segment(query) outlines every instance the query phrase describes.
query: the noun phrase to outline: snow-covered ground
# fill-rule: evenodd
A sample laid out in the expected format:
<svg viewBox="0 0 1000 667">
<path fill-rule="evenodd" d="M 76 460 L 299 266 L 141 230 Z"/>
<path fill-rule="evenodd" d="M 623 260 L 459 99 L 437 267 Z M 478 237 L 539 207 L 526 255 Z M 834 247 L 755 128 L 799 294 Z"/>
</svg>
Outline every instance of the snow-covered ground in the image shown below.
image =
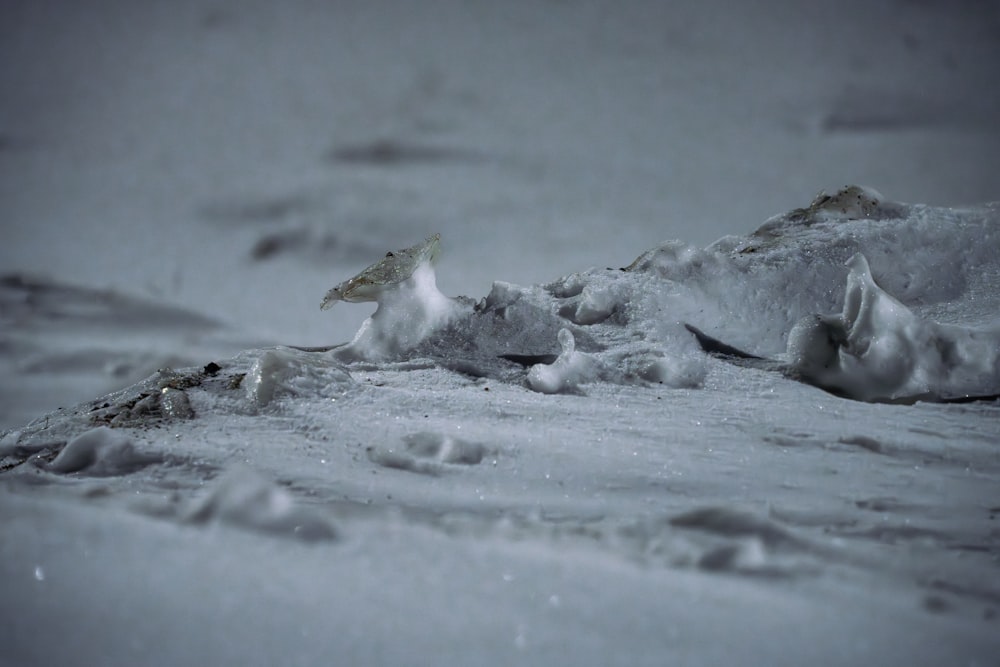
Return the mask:
<svg viewBox="0 0 1000 667">
<path fill-rule="evenodd" d="M 0 10 L 0 429 L 0 641 L 10 664 L 998 664 L 1000 637 L 1000 411 L 995 400 L 939 404 L 931 400 L 999 394 L 1000 224 L 994 200 L 1000 191 L 1000 97 L 994 84 L 1000 15 L 984 3 L 463 3 L 190 2 L 4 3 Z M 440 232 L 436 275 L 422 269 L 392 295 L 380 292 L 382 314 L 352 346 L 312 353 L 281 345 L 326 346 L 348 342 L 374 308 L 346 302 L 320 312 L 326 291 L 382 257 Z M 762 359 L 706 356 L 685 324 Z M 862 189 L 808 206 L 816 192 L 852 182 L 875 185 L 888 200 Z M 444 295 L 472 298 L 406 310 L 427 294 L 430 275 Z"/>
</svg>

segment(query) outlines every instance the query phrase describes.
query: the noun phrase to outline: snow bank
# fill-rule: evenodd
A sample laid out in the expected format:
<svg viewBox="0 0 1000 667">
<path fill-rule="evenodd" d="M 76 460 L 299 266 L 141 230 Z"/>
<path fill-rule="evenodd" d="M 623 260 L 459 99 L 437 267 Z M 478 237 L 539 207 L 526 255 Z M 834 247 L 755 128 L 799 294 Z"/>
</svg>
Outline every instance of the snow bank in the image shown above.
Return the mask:
<svg viewBox="0 0 1000 667">
<path fill-rule="evenodd" d="M 997 316 L 1000 300 L 995 281 L 1000 275 L 998 208 L 939 209 L 887 201 L 871 189 L 852 186 L 771 220 L 746 237 L 728 237 L 702 250 L 673 241 L 648 250 L 623 269 L 591 269 L 542 285 L 524 286 L 498 281 L 481 301 L 446 297 L 437 290 L 433 263 L 440 245 L 437 234 L 411 248 L 395 251 L 329 292 L 324 302 L 377 300 L 378 308 L 349 344 L 315 352 L 281 346 L 243 354 L 218 379 L 203 371 L 159 373 L 136 390 L 91 403 L 87 425 L 131 426 L 197 418 L 200 402 L 211 396 L 242 396 L 243 409 L 262 410 L 282 399 L 337 398 L 359 387 L 354 376 L 385 363 L 407 363 L 409 368 L 441 367 L 471 378 L 491 378 L 542 393 L 582 393 L 587 384 L 607 383 L 692 389 L 711 381 L 712 367 L 685 326 L 692 325 L 752 355 L 773 358 L 785 354 L 786 374 L 851 398 L 905 402 L 921 398 L 952 399 L 1000 394 Z M 864 256 L 880 271 L 877 281 Z"/>
<path fill-rule="evenodd" d="M 938 209 L 890 201 L 870 187 L 848 186 L 831 195 L 821 194 L 809 205 L 772 218 L 747 237 L 727 237 L 703 250 L 672 241 L 647 251 L 624 269 L 593 270 L 568 276 L 547 285 L 524 287 L 500 282 L 472 309 L 437 292 L 432 263 L 438 251 L 438 235 L 412 248 L 397 251 L 331 291 L 323 305 L 339 300 L 378 300 L 379 307 L 350 344 L 333 351 L 342 362 L 428 358 L 448 368 L 479 377 L 501 377 L 542 393 L 579 393 L 588 382 L 649 383 L 688 388 L 701 386 L 709 371 L 704 359 L 693 355 L 692 339 L 682 324 L 692 323 L 757 356 L 786 354 L 796 377 L 852 398 L 878 400 L 989 395 L 997 392 L 997 336 L 988 329 L 956 328 L 959 323 L 983 325 L 983 317 L 996 318 L 1000 303 L 992 276 L 1000 276 L 997 248 L 1000 241 L 995 208 Z M 859 253 L 876 258 L 883 269 L 879 280 L 911 305 L 905 306 L 877 285 Z M 953 325 L 931 324 L 921 312 L 952 319 Z M 843 309 L 840 317 L 814 316 Z M 500 360 L 523 365 L 522 372 Z M 847 297 L 838 287 L 848 282 Z"/>
</svg>

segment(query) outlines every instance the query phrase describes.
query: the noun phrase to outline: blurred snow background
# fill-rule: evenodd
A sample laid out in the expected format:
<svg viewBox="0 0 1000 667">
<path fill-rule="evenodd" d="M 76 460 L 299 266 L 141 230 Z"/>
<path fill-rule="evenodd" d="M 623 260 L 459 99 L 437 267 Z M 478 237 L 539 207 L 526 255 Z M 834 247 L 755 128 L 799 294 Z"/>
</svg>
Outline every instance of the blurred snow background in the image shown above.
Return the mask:
<svg viewBox="0 0 1000 667">
<path fill-rule="evenodd" d="M 1000 96 L 995 77 L 1000 55 L 1000 11 L 994 3 L 891 0 L 876 2 L 513 2 L 213 1 L 71 3 L 33 0 L 4 2 L 0 11 L 0 268 L 98 288 L 107 287 L 196 310 L 287 343 L 318 344 L 346 339 L 366 313 L 320 314 L 317 303 L 326 289 L 391 248 L 404 247 L 438 230 L 443 236 L 441 287 L 448 294 L 484 295 L 495 278 L 529 285 L 593 265 L 622 264 L 667 237 L 705 245 L 723 234 L 749 231 L 768 216 L 805 203 L 818 191 L 856 182 L 871 184 L 893 199 L 947 205 L 992 200 L 1000 189 Z"/>
</svg>

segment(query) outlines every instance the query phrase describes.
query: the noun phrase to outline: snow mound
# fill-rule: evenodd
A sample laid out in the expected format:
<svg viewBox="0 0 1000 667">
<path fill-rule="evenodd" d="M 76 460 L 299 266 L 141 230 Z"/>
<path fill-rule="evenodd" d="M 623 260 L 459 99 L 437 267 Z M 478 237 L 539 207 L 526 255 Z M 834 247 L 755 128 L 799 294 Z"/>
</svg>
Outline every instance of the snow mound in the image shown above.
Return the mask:
<svg viewBox="0 0 1000 667">
<path fill-rule="evenodd" d="M 1000 304 L 993 277 L 1000 276 L 997 247 L 1000 241 L 995 208 L 939 209 L 890 201 L 870 187 L 848 186 L 832 195 L 822 194 L 808 206 L 773 218 L 747 237 L 727 237 L 702 250 L 672 240 L 646 252 L 622 270 L 588 270 L 541 286 L 523 287 L 501 281 L 471 310 L 461 298 L 449 299 L 436 290 L 433 263 L 438 251 L 438 236 L 389 256 L 330 292 L 326 300 L 378 300 L 379 307 L 350 344 L 333 350 L 333 356 L 346 364 L 424 359 L 469 376 L 498 378 L 543 393 L 581 394 L 583 386 L 598 382 L 696 388 L 704 383 L 710 368 L 683 324 L 689 323 L 722 334 L 723 339 L 754 356 L 789 355 L 796 377 L 843 395 L 864 400 L 887 400 L 924 395 L 955 396 L 996 393 L 996 336 L 982 326 L 995 320 Z M 884 268 L 877 285 L 869 270 L 846 263 L 861 252 Z M 856 300 L 866 306 L 855 314 L 844 310 Z M 815 316 L 843 310 L 839 319 Z M 929 316 L 948 324 L 929 324 Z M 836 287 L 848 282 L 847 295 Z"/>
<path fill-rule="evenodd" d="M 786 222 L 809 225 L 824 221 L 852 220 L 869 219 L 881 220 L 898 218 L 905 214 L 906 209 L 904 205 L 887 200 L 881 193 L 869 186 L 848 185 L 831 195 L 821 191 L 808 207 L 795 209 L 787 214 L 773 218 L 757 230 L 757 235 L 764 235 L 785 226 Z"/>
<path fill-rule="evenodd" d="M 23 274 L 0 274 L 0 369 L 6 381 L 0 391 L 0 425 L 12 427 L 37 415 L 39 405 L 66 406 L 133 384 L 162 368 L 180 368 L 203 363 L 205 359 L 229 357 L 244 349 L 268 344 L 268 339 L 250 334 L 246 328 L 236 329 L 192 311 L 114 291 L 67 284 L 46 277 Z"/>
<path fill-rule="evenodd" d="M 722 546 L 707 552 L 698 560 L 698 566 L 702 569 L 709 571 L 742 573 L 746 574 L 761 573 L 767 573 L 769 559 L 765 546 L 759 538 L 752 537 L 740 540 L 733 544 Z"/>
<path fill-rule="evenodd" d="M 231 525 L 241 528 L 311 542 L 335 539 L 336 532 L 332 524 L 318 512 L 312 509 L 298 506 L 290 494 L 249 470 L 237 470 L 225 474 L 204 497 L 194 502 L 185 517 L 188 522 L 196 524 L 219 523 Z"/>
<path fill-rule="evenodd" d="M 47 467 L 49 471 L 63 474 L 74 473 L 83 473 L 96 476 L 108 476 L 126 474 L 156 462 L 160 462 L 159 458 L 137 452 L 130 438 L 124 433 L 102 426 L 85 432 L 69 441 L 59 454 Z"/>
</svg>

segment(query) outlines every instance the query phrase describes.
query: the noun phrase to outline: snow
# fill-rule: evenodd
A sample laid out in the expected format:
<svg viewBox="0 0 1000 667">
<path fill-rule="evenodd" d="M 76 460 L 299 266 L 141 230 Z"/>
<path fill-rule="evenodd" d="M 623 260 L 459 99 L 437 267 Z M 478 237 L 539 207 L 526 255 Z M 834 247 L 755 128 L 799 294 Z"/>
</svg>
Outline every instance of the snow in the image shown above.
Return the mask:
<svg viewBox="0 0 1000 667">
<path fill-rule="evenodd" d="M 808 381 L 859 400 L 925 400 L 995 396 L 1000 392 L 1000 330 L 978 330 L 923 321 L 876 284 L 865 256 L 859 253 L 850 258 L 843 314 L 839 321 L 829 317 L 808 317 L 798 323 L 789 334 L 789 355 L 793 368 Z"/>
<path fill-rule="evenodd" d="M 326 540 L 335 538 L 335 530 L 323 515 L 306 508 L 298 507 L 294 499 L 285 489 L 277 487 L 248 470 L 235 470 L 216 482 L 215 487 L 202 498 L 195 501 L 183 516 L 186 521 L 197 524 L 202 524 L 214 521 L 231 524 L 238 527 L 309 541 Z"/>
<path fill-rule="evenodd" d="M 994 208 L 936 209 L 897 203 L 898 216 L 811 222 L 794 209 L 762 245 L 756 233 L 698 250 L 668 245 L 646 252 L 627 269 L 593 270 L 534 287 L 500 283 L 480 302 L 431 331 L 414 318 L 406 346 L 379 360 L 285 347 L 253 349 L 194 368 L 161 371 L 132 387 L 43 417 L 3 435 L 2 507 L 10 527 L 1 554 L 11 615 L 42 619 L 68 639 L 74 657 L 170 663 L 196 649 L 216 661 L 288 659 L 307 664 L 326 651 L 353 661 L 395 662 L 413 654 L 462 663 L 476 656 L 535 664 L 702 662 L 910 663 L 918 658 L 984 664 L 995 654 L 999 592 L 990 583 L 996 556 L 997 403 L 882 405 L 842 398 L 795 374 L 733 364 L 703 354 L 682 322 L 713 310 L 706 295 L 728 293 L 735 307 L 716 322 L 721 330 L 741 329 L 763 349 L 778 343 L 777 326 L 844 303 L 844 350 L 863 360 L 860 368 L 837 367 L 849 387 L 867 388 L 873 362 L 855 339 L 860 331 L 883 346 L 926 343 L 914 356 L 886 355 L 918 364 L 931 384 L 952 381 L 955 367 L 922 363 L 940 348 L 921 333 L 963 342 L 970 329 L 915 320 L 917 311 L 960 313 L 973 327 L 981 293 L 971 276 L 996 274 L 998 254 L 962 250 L 1000 224 Z M 841 256 L 857 247 L 898 267 L 920 235 L 946 231 L 953 244 L 927 247 L 971 278 L 951 287 L 945 300 L 927 275 L 943 268 L 926 260 L 912 278 L 928 288 L 907 307 L 880 291 L 857 253 L 846 266 Z M 125 599 L 133 612 L 119 620 L 134 638 L 107 653 L 89 640 L 103 631 L 77 628 L 73 607 L 57 602 L 84 592 L 89 599 Z M 564 306 L 590 289 L 617 295 L 609 318 L 582 326 Z M 27 645 L 13 634 L 3 640 L 19 654 L 41 662 L 66 658 L 67 647 Z M 158 594 L 156 604 L 116 583 L 124 572 Z M 799 297 L 761 318 L 792 283 Z M 389 299 L 378 307 L 418 313 L 420 305 Z M 849 294 L 825 284 L 825 276 L 838 273 Z M 407 288 L 408 299 L 427 298 L 427 291 Z"/>
<path fill-rule="evenodd" d="M 86 8 L 45 1 L 3 3 L 0 14 L 0 486 L 0 661 L 15 664 L 818 664 L 995 664 L 1000 650 L 1000 587 L 996 586 L 1000 413 L 997 401 L 937 402 L 997 390 L 997 332 L 1000 325 L 1000 210 L 998 184 L 997 10 L 974 3 L 568 3 L 265 3 L 89 3 Z M 345 303 L 316 308 L 331 284 Z M 717 342 L 709 355 L 691 329 Z M 349 276 L 374 278 L 353 293 Z"/>
<path fill-rule="evenodd" d="M 561 329 L 557 335 L 561 350 L 556 360 L 549 364 L 539 364 L 532 366 L 527 375 L 528 386 L 533 390 L 546 393 L 574 392 L 582 384 L 596 381 L 602 377 L 602 368 L 593 356 L 575 351 L 575 341 L 572 333 L 567 329 Z"/>
<path fill-rule="evenodd" d="M 332 398 L 347 390 L 354 382 L 350 375 L 338 363 L 324 357 L 284 347 L 264 351 L 254 358 L 245 377 L 240 382 L 250 403 L 257 408 L 263 408 L 282 396 L 323 395 Z"/>
</svg>

